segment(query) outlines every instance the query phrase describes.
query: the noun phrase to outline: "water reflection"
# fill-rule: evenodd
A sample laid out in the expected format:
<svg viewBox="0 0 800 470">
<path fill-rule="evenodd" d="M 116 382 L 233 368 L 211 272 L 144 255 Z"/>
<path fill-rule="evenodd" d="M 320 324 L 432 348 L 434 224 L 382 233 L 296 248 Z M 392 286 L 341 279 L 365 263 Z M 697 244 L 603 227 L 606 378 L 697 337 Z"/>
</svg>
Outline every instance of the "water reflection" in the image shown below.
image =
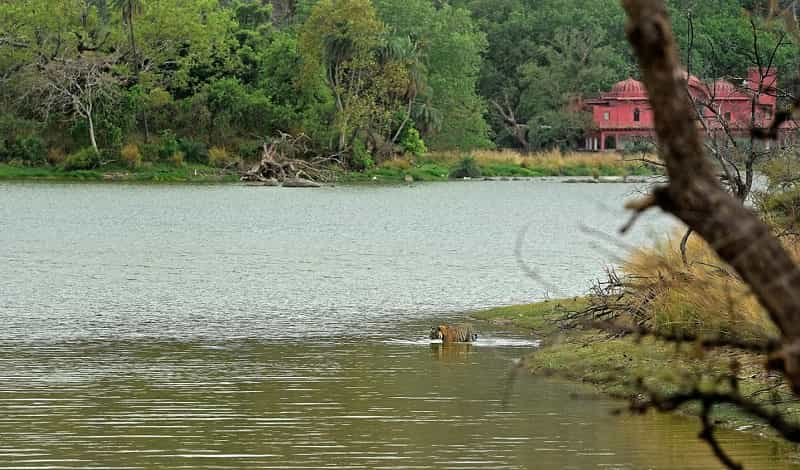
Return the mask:
<svg viewBox="0 0 800 470">
<path fill-rule="evenodd" d="M 429 344 L 390 344 L 357 338 L 340 338 L 325 342 L 265 342 L 248 340 L 213 343 L 146 341 L 103 343 L 70 343 L 0 348 L 0 431 L 0 468 L 505 468 L 716 468 L 709 450 L 697 441 L 695 423 L 670 417 L 612 418 L 609 412 L 616 405 L 605 400 L 570 400 L 571 394 L 582 389 L 519 375 L 507 406 L 501 402 L 512 359 L 525 352 L 526 348 Z M 737 433 L 725 433 L 723 439 L 750 468 L 792 468 L 784 450 Z"/>
</svg>

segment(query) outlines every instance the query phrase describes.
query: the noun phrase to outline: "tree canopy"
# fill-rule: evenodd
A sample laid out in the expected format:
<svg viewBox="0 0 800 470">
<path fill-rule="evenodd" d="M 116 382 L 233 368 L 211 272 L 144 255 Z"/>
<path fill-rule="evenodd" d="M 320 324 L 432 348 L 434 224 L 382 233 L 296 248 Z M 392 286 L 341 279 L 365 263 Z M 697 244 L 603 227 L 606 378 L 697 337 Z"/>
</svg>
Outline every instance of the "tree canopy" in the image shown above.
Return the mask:
<svg viewBox="0 0 800 470">
<path fill-rule="evenodd" d="M 0 160 L 8 160 L 21 139 L 34 139 L 37 147 L 68 154 L 89 146 L 112 161 L 123 145 L 135 143 L 152 156 L 169 154 L 177 141 L 188 159 L 202 161 L 208 147 L 217 146 L 247 158 L 253 157 L 262 142 L 277 134 L 305 135 L 314 154 L 335 156 L 352 168 L 361 168 L 411 149 L 469 149 L 499 146 L 528 150 L 572 147 L 592 123 L 576 103 L 638 72 L 623 31 L 624 16 L 618 0 L 88 0 L 21 0 L 0 2 Z M 679 46 L 696 74 L 704 78 L 741 77 L 759 60 L 791 74 L 798 66 L 781 25 L 766 24 L 747 9 L 767 8 L 759 2 L 740 0 L 670 1 Z M 750 53 L 755 40 L 765 52 L 760 58 Z M 74 78 L 73 93 L 65 93 L 67 75 Z M 91 79 L 99 88 L 74 87 Z"/>
</svg>

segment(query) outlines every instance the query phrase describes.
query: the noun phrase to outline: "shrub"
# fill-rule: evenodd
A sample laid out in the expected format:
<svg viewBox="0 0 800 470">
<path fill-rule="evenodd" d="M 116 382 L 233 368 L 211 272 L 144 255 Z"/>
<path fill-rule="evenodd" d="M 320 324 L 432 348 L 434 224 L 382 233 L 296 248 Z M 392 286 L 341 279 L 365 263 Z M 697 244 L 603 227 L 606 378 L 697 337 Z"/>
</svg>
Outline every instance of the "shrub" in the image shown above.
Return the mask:
<svg viewBox="0 0 800 470">
<path fill-rule="evenodd" d="M 8 149 L 8 156 L 10 160 L 17 160 L 27 164 L 42 164 L 46 162 L 47 156 L 47 152 L 45 144 L 43 140 L 36 136 L 29 136 L 11 142 Z"/>
<path fill-rule="evenodd" d="M 406 159 L 397 158 L 397 159 L 386 160 L 380 164 L 380 168 L 392 169 L 396 170 L 407 171 L 411 169 L 412 165 L 410 161 Z"/>
<path fill-rule="evenodd" d="M 218 147 L 216 146 L 209 149 L 208 156 L 209 165 L 217 167 L 227 167 L 239 163 L 241 159 L 237 156 L 230 153 L 223 147 Z"/>
<path fill-rule="evenodd" d="M 420 136 L 419 131 L 415 128 L 412 127 L 407 129 L 400 144 L 404 152 L 409 153 L 415 156 L 419 157 L 428 152 L 424 142 Z"/>
<path fill-rule="evenodd" d="M 207 147 L 204 143 L 187 138 L 182 138 L 177 141 L 179 150 L 183 155 L 185 159 L 191 162 L 204 164 L 209 161 L 209 152 Z M 171 158 L 175 156 L 174 152 Z"/>
<path fill-rule="evenodd" d="M 654 247 L 635 251 L 630 254 L 622 267 L 625 274 L 625 296 L 617 302 L 623 312 L 630 312 L 648 327 L 660 333 L 753 341 L 762 341 L 774 335 L 775 330 L 767 315 L 747 286 L 718 257 L 712 248 L 697 236 L 691 236 L 687 248 L 687 265 L 683 262 L 679 247 L 678 237 L 657 243 Z"/>
<path fill-rule="evenodd" d="M 169 130 L 165 130 L 162 134 L 161 140 L 158 152 L 159 159 L 164 160 L 171 158 L 174 153 L 180 150 L 179 145 L 174 133 Z"/>
<path fill-rule="evenodd" d="M 365 144 L 360 138 L 356 138 L 354 141 L 351 159 L 353 169 L 358 170 L 365 170 L 374 166 L 374 161 Z"/>
<path fill-rule="evenodd" d="M 646 138 L 634 138 L 625 142 L 622 147 L 622 152 L 624 155 L 645 154 L 652 154 L 657 152 L 657 149 L 652 139 Z"/>
<path fill-rule="evenodd" d="M 132 169 L 135 169 L 140 167 L 142 163 L 142 156 L 140 152 L 139 147 L 135 144 L 127 144 L 120 150 L 120 155 L 125 164 Z"/>
<path fill-rule="evenodd" d="M 67 171 L 80 170 L 87 170 L 95 168 L 99 165 L 99 156 L 92 147 L 87 147 L 67 156 L 63 163 L 63 169 Z"/>
<path fill-rule="evenodd" d="M 247 141 L 239 144 L 238 154 L 244 159 L 249 161 L 254 160 L 260 160 L 262 155 L 263 149 L 262 145 L 263 141 L 257 140 L 259 141 Z"/>
<path fill-rule="evenodd" d="M 47 160 L 50 165 L 55 166 L 61 165 L 64 161 L 66 157 L 66 154 L 63 148 L 57 147 L 53 147 L 48 150 Z"/>
<path fill-rule="evenodd" d="M 449 174 L 450 178 L 466 178 L 464 177 L 477 178 L 482 176 L 481 169 L 473 156 L 465 156 L 451 169 Z"/>
<path fill-rule="evenodd" d="M 139 147 L 142 157 L 145 162 L 156 162 L 159 160 L 160 148 L 160 144 L 151 143 L 146 144 L 140 144 Z"/>
<path fill-rule="evenodd" d="M 177 151 L 170 159 L 170 163 L 174 166 L 179 168 L 184 166 L 185 165 L 184 160 L 185 155 L 182 151 Z"/>
</svg>

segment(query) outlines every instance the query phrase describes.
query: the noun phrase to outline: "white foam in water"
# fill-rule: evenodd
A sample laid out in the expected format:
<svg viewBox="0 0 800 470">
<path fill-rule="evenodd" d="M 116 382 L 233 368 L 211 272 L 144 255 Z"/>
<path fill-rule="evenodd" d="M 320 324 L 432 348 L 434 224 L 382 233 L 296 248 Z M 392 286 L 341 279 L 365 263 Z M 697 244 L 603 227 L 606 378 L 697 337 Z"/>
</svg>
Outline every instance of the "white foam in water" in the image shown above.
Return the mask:
<svg viewBox="0 0 800 470">
<path fill-rule="evenodd" d="M 539 340 L 516 339 L 512 338 L 485 338 L 481 339 L 479 338 L 474 344 L 477 346 L 500 347 L 539 347 L 542 342 Z"/>
<path fill-rule="evenodd" d="M 539 347 L 542 341 L 538 340 L 532 340 L 513 338 L 479 338 L 478 340 L 471 343 L 472 345 L 482 347 Z M 434 340 L 426 338 L 416 339 L 417 340 L 397 339 L 389 339 L 381 341 L 386 344 L 403 345 L 419 345 L 442 344 L 442 340 Z"/>
</svg>

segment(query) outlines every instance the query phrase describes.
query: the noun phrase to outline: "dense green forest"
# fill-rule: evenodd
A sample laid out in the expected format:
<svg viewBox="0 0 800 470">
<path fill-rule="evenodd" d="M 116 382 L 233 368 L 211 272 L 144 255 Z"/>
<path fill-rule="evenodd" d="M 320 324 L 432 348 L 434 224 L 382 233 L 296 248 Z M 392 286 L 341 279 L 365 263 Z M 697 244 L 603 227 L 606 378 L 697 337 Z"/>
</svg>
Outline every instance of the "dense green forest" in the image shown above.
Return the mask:
<svg viewBox="0 0 800 470">
<path fill-rule="evenodd" d="M 300 154 L 337 157 L 349 169 L 362 169 L 398 154 L 420 155 L 430 150 L 444 150 L 507 147 L 529 150 L 570 147 L 590 122 L 572 103 L 578 97 L 594 94 L 638 72 L 624 36 L 624 16 L 618 0 L 203 0 L 0 0 L 0 161 L 80 169 L 114 161 L 136 166 L 148 161 L 180 165 L 193 162 L 225 167 L 257 156 L 264 141 L 279 135 L 301 136 Z M 744 0 L 671 1 L 675 28 L 693 73 L 703 77 L 742 77 L 749 66 L 768 62 L 778 67 L 784 84 L 797 74 L 796 56 L 779 23 L 766 23 L 751 11 L 763 7 Z"/>
</svg>

